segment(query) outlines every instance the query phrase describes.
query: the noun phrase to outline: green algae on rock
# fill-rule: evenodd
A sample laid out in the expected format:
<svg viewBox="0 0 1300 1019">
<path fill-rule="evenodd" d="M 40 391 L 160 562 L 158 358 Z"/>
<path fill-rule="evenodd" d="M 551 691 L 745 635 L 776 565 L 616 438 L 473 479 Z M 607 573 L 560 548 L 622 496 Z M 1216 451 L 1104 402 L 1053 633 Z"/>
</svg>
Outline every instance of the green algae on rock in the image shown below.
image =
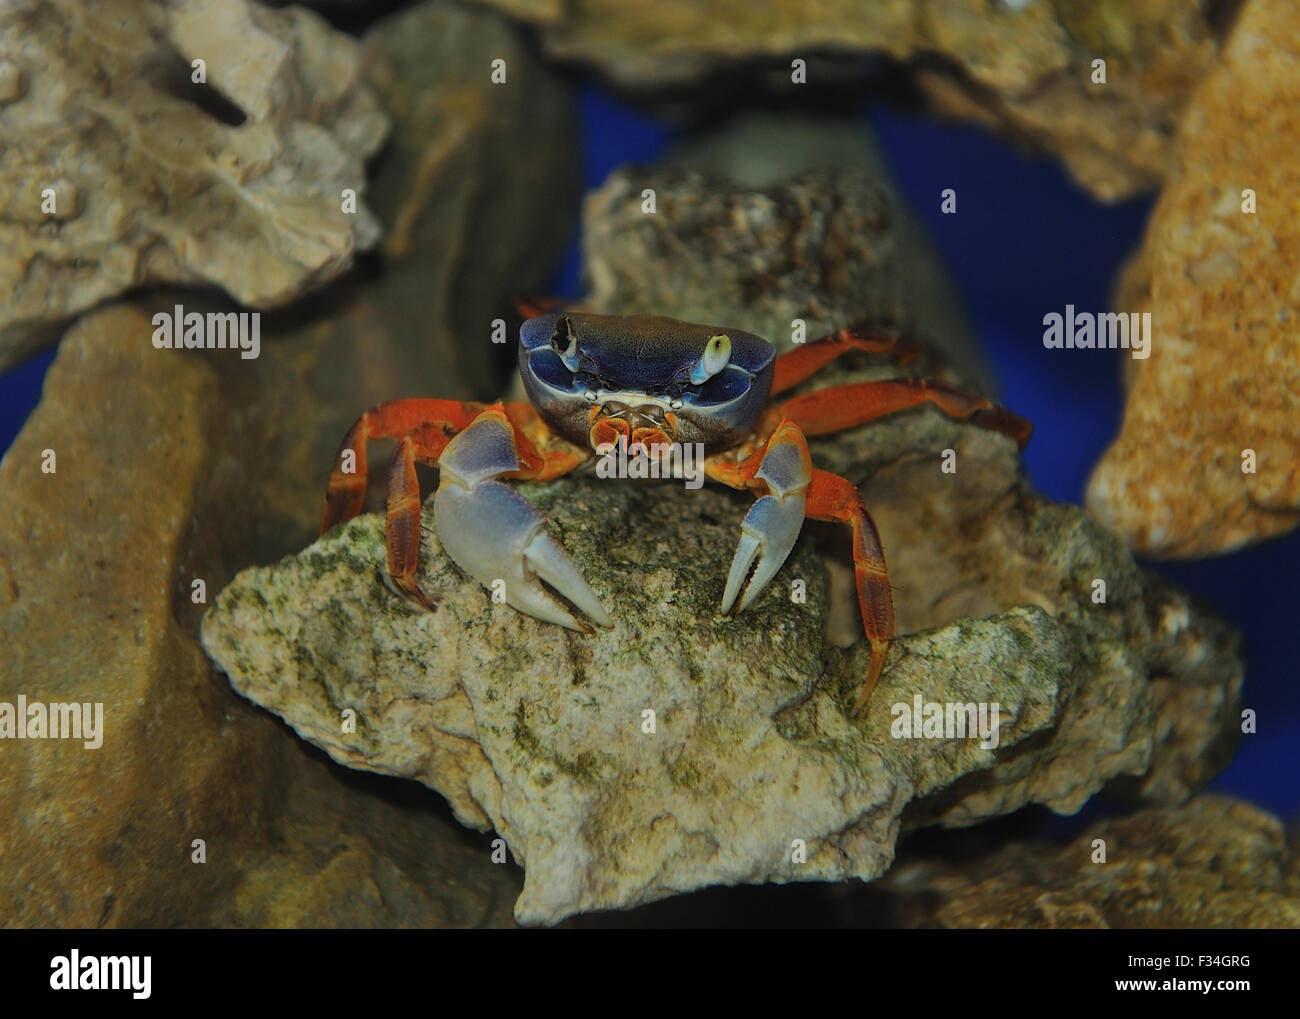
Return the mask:
<svg viewBox="0 0 1300 1019">
<path fill-rule="evenodd" d="M 240 693 L 278 713 L 304 737 L 350 767 L 417 779 L 444 794 L 463 823 L 500 832 L 527 873 L 515 916 L 524 923 L 553 923 L 580 911 L 626 907 L 712 884 L 874 878 L 888 869 L 902 824 L 967 824 L 1036 802 L 1072 812 L 1110 778 L 1145 774 L 1162 763 L 1148 668 L 1157 642 L 1128 631 L 1128 616 L 1148 611 L 1143 603 L 1084 622 L 1067 610 L 1029 604 L 899 637 L 866 718 L 852 722 L 843 711 L 844 693 L 862 674 L 861 648 L 825 661 L 827 574 L 810 542 L 801 543 L 770 589 L 736 619 L 719 618 L 716 607 L 744 502 L 727 492 L 575 480 L 519 488 L 550 516 L 553 530 L 618 622 L 588 638 L 520 615 L 459 573 L 428 534 L 421 585 L 439 607 L 432 613 L 410 607 L 377 581 L 384 561 L 382 518 L 364 515 L 275 566 L 248 570 L 218 597 L 202 624 L 204 645 Z M 916 740 L 896 738 L 893 704 L 923 701 L 999 704 L 997 744 L 955 736 Z M 1043 506 L 1040 538 L 1073 559 L 1089 549 L 1112 574 L 1142 582 L 1118 542 L 1099 541 L 1079 510 Z M 1216 642 L 1224 712 L 1231 711 L 1232 637 L 1196 616 L 1183 601 L 1194 641 Z M 1064 592 L 1075 581 L 1049 559 L 1038 567 Z M 791 579 L 806 580 L 807 601 L 791 601 Z"/>
</svg>

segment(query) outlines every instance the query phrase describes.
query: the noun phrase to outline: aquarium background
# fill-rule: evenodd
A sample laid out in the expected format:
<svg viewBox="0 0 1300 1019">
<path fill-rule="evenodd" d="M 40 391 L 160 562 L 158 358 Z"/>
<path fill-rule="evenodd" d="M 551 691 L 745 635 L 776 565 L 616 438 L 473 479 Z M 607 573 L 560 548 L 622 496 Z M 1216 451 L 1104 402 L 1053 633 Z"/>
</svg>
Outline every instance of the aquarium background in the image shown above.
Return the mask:
<svg viewBox="0 0 1300 1019">
<path fill-rule="evenodd" d="M 1119 267 L 1138 246 L 1151 200 L 1100 205 L 1073 185 L 1055 160 L 1026 156 L 1005 142 L 974 129 L 947 125 L 884 105 L 873 105 L 862 113 L 888 159 L 899 184 L 945 258 L 996 377 L 1003 403 L 1034 422 L 1035 434 L 1022 459 L 1036 486 L 1053 499 L 1081 504 L 1089 471 L 1118 429 L 1122 408 L 1121 351 L 1049 351 L 1042 346 L 1042 315 L 1069 305 L 1097 311 L 1110 307 L 1110 289 Z M 1242 632 L 1246 665 L 1243 706 L 1257 711 L 1258 733 L 1243 736 L 1234 760 L 1209 788 L 1244 798 L 1294 821 L 1300 812 L 1300 628 L 1297 624 L 1300 532 L 1232 554 L 1194 562 L 1145 563 L 1225 613 Z M 584 132 L 584 190 L 598 186 L 616 166 L 658 159 L 674 138 L 673 128 L 588 82 L 579 92 Z M 0 448 L 6 451 L 39 399 L 43 376 L 55 354 L 51 348 L 0 377 Z M 575 223 L 574 240 L 553 288 L 560 297 L 581 294 Z M 958 215 L 941 214 L 938 193 L 951 186 L 959 193 Z M 1093 799 L 1077 822 L 1108 807 Z M 1188 484 L 1196 484 L 1197 464 L 1188 463 Z"/>
</svg>

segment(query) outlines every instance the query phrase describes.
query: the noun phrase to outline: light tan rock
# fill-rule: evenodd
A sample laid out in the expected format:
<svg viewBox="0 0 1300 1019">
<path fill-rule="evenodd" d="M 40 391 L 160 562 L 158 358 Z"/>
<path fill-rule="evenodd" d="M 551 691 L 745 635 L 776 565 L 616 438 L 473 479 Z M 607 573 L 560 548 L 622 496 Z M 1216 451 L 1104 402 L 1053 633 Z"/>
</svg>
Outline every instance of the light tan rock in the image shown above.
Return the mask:
<svg viewBox="0 0 1300 1019">
<path fill-rule="evenodd" d="M 1154 336 L 1149 360 L 1133 362 L 1122 431 L 1098 464 L 1088 485 L 1088 508 L 1139 551 L 1156 556 L 1201 556 L 1223 552 L 1290 530 L 1300 523 L 1300 224 L 1295 200 L 1300 187 L 1300 10 L 1284 0 L 1251 0 L 1243 11 L 1221 61 L 1194 96 L 1179 129 L 1177 170 L 1154 210 L 1143 247 L 1124 279 L 1118 308 L 1151 312 Z M 1253 190 L 1256 213 L 1243 212 L 1244 190 Z M 1253 451 L 1254 471 L 1246 473 L 1248 451 Z"/>
<path fill-rule="evenodd" d="M 27 0 L 0 7 L 0 176 L 5 182 L 0 207 L 0 369 L 29 353 L 71 316 L 131 288 L 161 282 L 205 283 L 220 287 L 241 303 L 260 308 L 276 306 L 337 276 L 352 264 L 353 255 L 379 240 L 380 226 L 365 204 L 365 159 L 376 151 L 386 132 L 386 118 L 361 80 L 357 44 L 305 8 L 274 10 L 243 0 Z M 344 212 L 342 191 L 356 191 L 355 213 Z M 195 59 L 205 63 L 206 85 L 193 82 Z"/>
<path fill-rule="evenodd" d="M 790 60 L 804 58 L 810 84 L 845 78 L 845 63 L 868 52 L 915 64 L 915 80 L 940 110 L 1005 132 L 1059 155 L 1079 184 L 1108 201 L 1158 186 L 1169 167 L 1171 126 L 1188 93 L 1214 60 L 1220 28 L 1196 5 L 1177 0 L 1099 0 L 1087 3 L 1005 3 L 982 0 L 810 0 L 776 4 L 734 0 L 646 3 L 636 0 L 592 0 L 558 5 L 548 0 L 482 0 L 538 25 L 543 43 L 552 55 L 596 66 L 620 85 L 649 90 L 694 83 L 718 69 L 758 60 L 772 68 L 771 87 L 790 89 Z M 1107 61 L 1106 84 L 1093 84 L 1093 60 Z"/>
<path fill-rule="evenodd" d="M 384 557 L 382 516 L 363 516 L 278 565 L 243 571 L 203 616 L 203 644 L 240 693 L 282 716 L 299 734 L 351 768 L 417 779 L 446 796 L 461 823 L 501 834 L 527 873 L 515 916 L 524 923 L 553 923 L 577 912 L 632 906 L 708 885 L 872 878 L 888 869 L 899 829 L 921 825 L 963 826 L 1038 802 L 1071 813 L 1112 778 L 1176 771 L 1184 781 L 1203 782 L 1231 735 L 1241 680 L 1234 635 L 1214 618 L 1194 612 L 1184 596 L 1147 585 L 1120 545 L 1077 510 L 1039 505 L 1018 485 L 985 503 L 963 503 L 962 489 L 944 484 L 933 456 L 924 482 L 919 451 L 904 507 L 882 498 L 885 542 L 899 541 L 898 509 L 917 519 L 956 516 L 958 528 L 933 532 L 920 551 L 949 550 L 924 570 L 902 555 L 891 566 L 904 626 L 866 719 L 850 723 L 842 704 L 867 669 L 862 643 L 826 664 L 823 645 L 829 600 L 825 571 L 807 540 L 756 604 L 733 620 L 718 617 L 717 602 L 743 510 L 727 492 L 578 479 L 522 488 L 548 514 L 554 532 L 618 622 L 587 639 L 499 605 L 448 562 L 434 533 L 424 538 L 421 585 L 439 607 L 432 614 L 395 598 L 378 580 Z M 895 718 L 916 699 L 1000 706 L 1000 741 L 994 749 L 968 738 L 899 739 Z M 1164 746 L 1164 695 L 1149 684 L 1172 660 L 1171 644 L 1206 666 L 1173 675 L 1173 684 L 1205 687 L 1213 715 L 1185 721 L 1203 733 L 1201 744 Z M 968 473 L 1001 472 L 1002 437 L 957 438 L 962 425 L 946 424 Z M 924 441 L 928 423 L 919 417 L 884 428 L 910 446 Z M 1091 577 L 1111 583 L 1108 605 L 1091 604 Z M 946 626 L 913 632 L 926 613 L 954 619 Z M 967 541 L 976 534 L 997 553 L 983 560 Z M 795 577 L 807 583 L 806 604 L 789 597 Z M 341 725 L 348 708 L 356 713 L 355 733 Z M 964 614 L 997 605 L 986 619 Z"/>
</svg>

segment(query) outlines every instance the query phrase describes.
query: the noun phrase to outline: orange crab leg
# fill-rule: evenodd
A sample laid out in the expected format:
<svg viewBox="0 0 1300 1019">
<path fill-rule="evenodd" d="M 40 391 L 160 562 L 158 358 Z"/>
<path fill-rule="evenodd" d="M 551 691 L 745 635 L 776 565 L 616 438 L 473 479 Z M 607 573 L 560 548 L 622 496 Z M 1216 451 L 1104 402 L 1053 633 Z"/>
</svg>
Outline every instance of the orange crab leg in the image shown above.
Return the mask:
<svg viewBox="0 0 1300 1019">
<path fill-rule="evenodd" d="M 750 490 L 760 497 L 755 510 L 765 501 L 770 503 L 765 521 L 752 510 L 742 528 L 757 537 L 757 575 L 776 571 L 763 568 L 765 558 L 776 557 L 776 567 L 786 559 L 797 533 L 788 531 L 789 520 L 781 521 L 776 503 L 797 497 L 800 517 L 847 524 L 852 530 L 854 571 L 861 618 L 872 649 L 867 673 L 850 709 L 855 715 L 867 702 L 881 674 L 894 633 L 893 603 L 885 559 L 878 531 L 855 486 L 840 475 L 812 467 L 805 437 L 796 422 L 782 419 L 769 438 L 740 463 L 721 457 L 706 464 L 710 478 L 737 489 Z M 724 612 L 730 608 L 737 592 L 724 593 Z M 747 602 L 757 593 L 744 587 Z M 778 538 L 784 522 L 786 542 Z M 739 556 L 744 554 L 746 540 L 743 536 Z M 741 570 L 748 569 L 748 562 L 741 562 Z"/>
<path fill-rule="evenodd" d="M 546 314 L 561 311 L 572 303 L 559 298 L 535 295 L 520 294 L 512 296 L 511 301 L 518 313 L 525 319 L 530 319 Z"/>
<path fill-rule="evenodd" d="M 320 525 L 321 534 L 362 512 L 368 484 L 367 442 L 371 439 L 412 437 L 419 447 L 435 458 L 452 436 L 465 427 L 486 408 L 486 404 L 440 399 L 404 399 L 382 403 L 364 413 L 347 432 L 338 450 L 328 484 Z"/>
<path fill-rule="evenodd" d="M 814 468 L 812 481 L 808 489 L 806 514 L 809 518 L 848 524 L 852 529 L 854 571 L 860 611 L 865 633 L 872 645 L 867 674 L 854 699 L 851 712 L 855 714 L 865 706 L 879 679 L 894 633 L 894 618 L 892 596 L 883 549 L 878 531 L 857 489 L 849 480 L 827 471 Z"/>
<path fill-rule="evenodd" d="M 732 451 L 726 451 L 706 460 L 705 466 L 706 477 L 737 490 L 763 490 L 765 486 L 754 478 L 770 441 L 770 438 L 743 460 L 732 459 L 729 455 Z"/>
<path fill-rule="evenodd" d="M 550 480 L 571 471 L 586 458 L 574 447 L 542 450 L 524 433 L 525 428 L 535 432 L 541 442 L 545 433 L 530 405 L 513 403 L 508 410 L 499 403 L 494 405 L 438 399 L 406 399 L 381 404 L 365 413 L 350 429 L 339 448 L 329 482 L 322 515 L 321 534 L 362 512 L 367 486 L 367 440 L 378 438 L 400 438 L 388 473 L 386 521 L 386 548 L 389 573 L 396 584 L 424 607 L 433 607 L 414 579 L 418 566 L 422 500 L 415 466 L 418 461 L 435 467 L 448 442 L 486 411 L 493 411 L 510 424 L 521 468 L 509 476 L 533 480 Z"/>
<path fill-rule="evenodd" d="M 863 327 L 851 327 L 840 329 L 813 343 L 798 346 L 780 355 L 775 362 L 771 393 L 775 395 L 791 388 L 805 380 L 835 359 L 852 350 L 888 355 L 905 364 L 913 361 L 919 352 L 918 348 L 896 337 Z"/>
<path fill-rule="evenodd" d="M 787 418 L 797 423 L 806 435 L 821 435 L 846 429 L 928 402 L 953 418 L 966 419 L 983 427 L 1002 432 L 1015 439 L 1022 449 L 1028 442 L 1033 428 L 1028 421 L 983 397 L 971 394 L 935 380 L 919 378 L 901 378 L 845 384 L 796 396 L 770 412 L 770 420 Z"/>
<path fill-rule="evenodd" d="M 432 610 L 434 605 L 417 584 L 416 573 L 418 568 L 422 501 L 415 467 L 417 458 L 416 445 L 411 436 L 403 436 L 389 469 L 385 530 L 385 541 L 388 571 L 395 584 L 425 608 Z"/>
<path fill-rule="evenodd" d="M 525 402 L 513 401 L 506 404 L 495 404 L 489 409 L 502 411 L 514 430 L 514 445 L 522 468 L 503 476 L 516 479 L 547 482 L 568 474 L 589 458 L 589 454 L 584 450 L 555 435 L 540 417 L 533 406 Z"/>
</svg>

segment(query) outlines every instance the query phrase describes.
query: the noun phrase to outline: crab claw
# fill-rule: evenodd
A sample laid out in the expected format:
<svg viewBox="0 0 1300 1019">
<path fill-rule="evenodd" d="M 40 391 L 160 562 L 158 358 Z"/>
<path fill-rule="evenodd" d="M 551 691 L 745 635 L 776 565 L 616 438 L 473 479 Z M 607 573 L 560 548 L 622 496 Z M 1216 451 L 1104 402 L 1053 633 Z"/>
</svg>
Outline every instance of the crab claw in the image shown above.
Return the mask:
<svg viewBox="0 0 1300 1019">
<path fill-rule="evenodd" d="M 731 564 L 721 605 L 721 612 L 734 615 L 745 610 L 762 591 L 783 565 L 799 536 L 806 513 L 806 490 L 812 479 L 811 465 L 805 442 L 794 425 L 784 422 L 775 432 L 755 477 L 766 482 L 770 493 L 759 498 L 742 521 L 740 542 Z"/>
<path fill-rule="evenodd" d="M 512 487 L 494 478 L 520 467 L 514 444 L 513 428 L 503 413 L 491 408 L 447 444 L 439 461 L 440 483 L 434 499 L 435 525 L 444 550 L 465 572 L 492 590 L 498 581 L 503 582 L 505 603 L 538 619 L 590 634 L 593 628 L 577 618 L 538 581 L 544 581 L 599 626 L 609 627 L 614 624 L 563 548 L 547 533 L 545 517 Z"/>
<path fill-rule="evenodd" d="M 800 533 L 805 514 L 805 497 L 801 492 L 783 500 L 771 495 L 761 497 L 748 512 L 742 522 L 742 533 L 737 551 L 733 558 L 720 609 L 724 614 L 737 614 L 745 610 L 762 591 L 783 565 Z M 740 600 L 733 613 L 732 608 L 739 594 Z"/>
</svg>

